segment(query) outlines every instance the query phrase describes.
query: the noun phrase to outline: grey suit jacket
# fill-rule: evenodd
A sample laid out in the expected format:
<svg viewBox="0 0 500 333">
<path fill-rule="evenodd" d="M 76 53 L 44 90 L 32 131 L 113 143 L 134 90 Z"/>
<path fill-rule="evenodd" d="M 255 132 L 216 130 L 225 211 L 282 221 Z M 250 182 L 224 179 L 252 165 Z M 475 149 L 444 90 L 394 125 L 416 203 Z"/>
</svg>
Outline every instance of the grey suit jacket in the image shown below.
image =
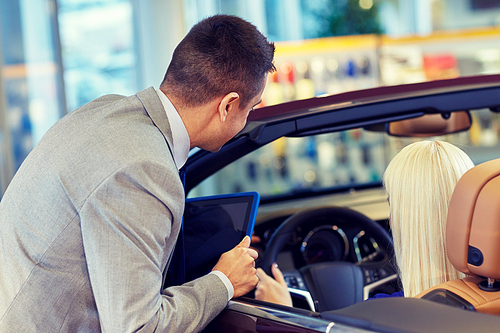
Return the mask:
<svg viewBox="0 0 500 333">
<path fill-rule="evenodd" d="M 169 122 L 155 90 L 149 88 L 133 96 L 127 97 L 112 95 L 102 97 L 70 113 L 53 126 L 29 155 L 13 179 L 0 203 L 0 332 L 167 332 L 199 331 L 226 306 L 228 290 L 217 276 L 209 275 L 183 285 L 162 290 L 162 275 L 176 242 L 184 206 L 184 192 L 171 152 L 172 142 Z"/>
</svg>

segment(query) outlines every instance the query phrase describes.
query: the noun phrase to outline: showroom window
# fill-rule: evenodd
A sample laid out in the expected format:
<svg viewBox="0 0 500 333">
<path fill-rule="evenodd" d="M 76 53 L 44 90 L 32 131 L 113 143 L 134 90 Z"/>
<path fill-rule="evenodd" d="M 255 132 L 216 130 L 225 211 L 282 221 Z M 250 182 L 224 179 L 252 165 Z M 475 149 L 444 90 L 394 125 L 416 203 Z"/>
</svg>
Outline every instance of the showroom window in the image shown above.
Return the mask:
<svg viewBox="0 0 500 333">
<path fill-rule="evenodd" d="M 59 44 L 57 32 L 56 9 L 55 2 L 46 0 L 13 0 L 0 2 L 2 79 L 1 89 L 0 122 L 1 126 L 0 145 L 2 154 L 0 159 L 1 185 L 2 194 L 11 178 L 24 159 L 48 128 L 64 114 L 64 98 L 61 71 L 60 55 L 58 51 Z"/>
<path fill-rule="evenodd" d="M 137 91 L 136 62 L 134 52 L 134 28 L 131 2 L 126 0 L 10 0 L 0 2 L 1 40 L 0 57 L 1 61 L 0 84 L 0 193 L 1 196 L 11 178 L 28 154 L 49 128 L 59 119 L 67 113 L 97 97 L 107 93 L 132 94 Z"/>
<path fill-rule="evenodd" d="M 127 0 L 59 0 L 59 29 L 60 33 L 67 107 L 69 112 L 102 95 L 111 93 L 115 94 L 130 95 L 137 92 L 136 65 L 134 50 L 134 38 L 132 10 L 132 4 Z"/>
<path fill-rule="evenodd" d="M 51 125 L 67 113 L 95 98 L 108 93 L 130 95 L 149 86 L 159 87 L 175 47 L 192 25 L 207 16 L 219 13 L 237 15 L 253 23 L 272 41 L 276 42 L 276 74 L 269 77 L 263 105 L 384 85 L 392 85 L 470 75 L 500 73 L 500 1 L 451 0 L 177 0 L 9 0 L 0 2 L 0 60 L 0 196 L 23 160 Z"/>
</svg>

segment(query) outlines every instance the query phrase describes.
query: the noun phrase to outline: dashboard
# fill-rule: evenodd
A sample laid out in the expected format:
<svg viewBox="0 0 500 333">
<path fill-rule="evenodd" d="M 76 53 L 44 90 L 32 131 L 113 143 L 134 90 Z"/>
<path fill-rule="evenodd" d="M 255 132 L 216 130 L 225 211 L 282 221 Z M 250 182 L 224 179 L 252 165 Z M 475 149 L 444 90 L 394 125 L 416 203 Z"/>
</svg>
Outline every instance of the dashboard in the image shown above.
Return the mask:
<svg viewBox="0 0 500 333">
<path fill-rule="evenodd" d="M 379 246 L 373 237 L 357 226 L 352 224 L 348 221 L 338 220 L 333 216 L 311 220 L 306 227 L 302 226 L 297 227 L 291 235 L 290 238 L 278 256 L 277 262 L 282 271 L 298 269 L 304 266 L 322 262 L 337 261 L 360 262 L 365 258 L 379 250 Z M 255 227 L 254 234 L 259 241 L 251 245 L 259 251 L 259 257 L 264 257 L 266 246 L 274 232 L 284 220 L 291 215 L 286 215 L 281 217 L 270 220 Z M 378 221 L 384 227 L 389 224 L 387 220 Z"/>
<path fill-rule="evenodd" d="M 360 261 L 377 250 L 378 246 L 372 237 L 351 221 L 340 220 L 334 216 L 317 218 L 294 230 L 288 242 L 278 257 L 278 263 L 282 270 L 297 269 L 305 265 L 315 263 L 327 261 L 347 261 L 355 263 Z M 258 250 L 260 256 L 265 255 L 265 249 L 273 233 L 287 218 L 304 209 L 328 206 L 337 206 L 350 208 L 363 214 L 380 224 L 385 229 L 389 232 L 389 208 L 385 191 L 381 188 L 374 188 L 357 191 L 350 191 L 311 198 L 306 198 L 268 204 L 262 204 L 259 208 L 254 233 L 254 240 L 252 246 Z"/>
<path fill-rule="evenodd" d="M 276 261 L 283 272 L 290 291 L 300 293 L 307 290 L 300 273 L 300 269 L 309 265 L 327 262 L 349 262 L 363 267 L 364 281 L 365 287 L 369 286 L 365 292 L 365 299 L 377 293 L 391 293 L 398 290 L 397 279 L 392 260 L 381 248 L 377 242 L 376 237 L 353 221 L 341 216 L 332 216 L 324 215 L 309 219 L 292 230 L 286 243 L 279 252 Z M 385 191 L 381 187 L 358 191 L 351 191 L 312 198 L 299 199 L 282 202 L 260 205 L 251 246 L 259 251 L 259 258 L 256 262 L 256 266 L 261 266 L 269 242 L 276 229 L 291 216 L 305 209 L 311 209 L 329 206 L 339 206 L 349 208 L 363 214 L 373 220 L 383 228 L 390 233 L 389 226 L 389 208 Z M 388 264 L 382 267 L 376 266 L 370 267 L 370 263 L 384 259 Z M 309 304 L 309 308 L 313 308 L 313 304 Z"/>
</svg>

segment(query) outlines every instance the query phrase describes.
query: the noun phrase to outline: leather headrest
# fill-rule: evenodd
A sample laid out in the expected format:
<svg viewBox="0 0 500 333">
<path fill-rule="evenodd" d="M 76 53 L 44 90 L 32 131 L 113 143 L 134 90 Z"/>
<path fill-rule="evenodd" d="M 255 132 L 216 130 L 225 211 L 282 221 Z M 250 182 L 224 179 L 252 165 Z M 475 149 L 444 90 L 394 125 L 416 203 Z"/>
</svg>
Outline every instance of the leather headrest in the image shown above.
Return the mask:
<svg viewBox="0 0 500 333">
<path fill-rule="evenodd" d="M 472 274 L 496 279 L 500 279 L 500 158 L 477 165 L 465 173 L 458 182 L 452 196 L 449 207 L 447 222 L 446 240 L 447 252 L 450 261 L 456 269 L 466 274 Z"/>
</svg>

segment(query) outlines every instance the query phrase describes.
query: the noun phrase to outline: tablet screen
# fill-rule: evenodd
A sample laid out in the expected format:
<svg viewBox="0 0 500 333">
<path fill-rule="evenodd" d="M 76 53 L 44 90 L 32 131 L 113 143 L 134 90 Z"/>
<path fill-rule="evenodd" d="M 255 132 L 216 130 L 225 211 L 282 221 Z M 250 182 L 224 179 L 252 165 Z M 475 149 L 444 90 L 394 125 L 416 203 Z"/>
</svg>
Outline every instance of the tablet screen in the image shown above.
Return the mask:
<svg viewBox="0 0 500 333">
<path fill-rule="evenodd" d="M 253 229 L 260 197 L 257 191 L 231 194 L 186 199 L 184 218 L 184 231 L 185 265 L 186 281 L 190 281 L 209 273 L 215 265 L 223 253 L 229 251 L 241 242 L 245 235 L 252 236 Z"/>
</svg>

